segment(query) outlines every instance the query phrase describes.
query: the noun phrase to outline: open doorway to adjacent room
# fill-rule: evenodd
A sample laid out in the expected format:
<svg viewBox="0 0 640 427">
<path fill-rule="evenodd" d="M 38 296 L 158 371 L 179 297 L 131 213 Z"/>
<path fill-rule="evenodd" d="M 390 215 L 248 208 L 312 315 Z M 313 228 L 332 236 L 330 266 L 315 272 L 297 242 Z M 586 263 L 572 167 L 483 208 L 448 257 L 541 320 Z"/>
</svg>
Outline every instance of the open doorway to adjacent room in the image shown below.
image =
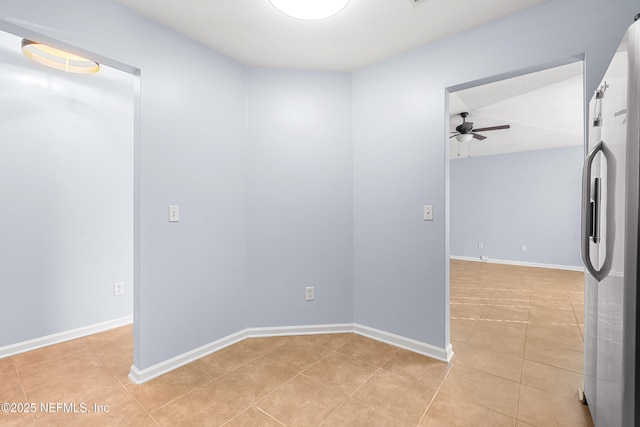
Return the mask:
<svg viewBox="0 0 640 427">
<path fill-rule="evenodd" d="M 584 286 L 580 255 L 581 173 L 585 147 L 585 125 L 583 60 L 572 59 L 552 66 L 460 86 L 449 90 L 449 126 L 447 130 L 449 159 L 450 313 L 450 336 L 457 363 L 525 385 L 545 388 L 544 383 L 532 384 L 539 376 L 562 377 L 570 383 L 572 393 L 581 386 L 582 376 L 584 313 Z"/>
<path fill-rule="evenodd" d="M 75 74 L 46 67 L 27 58 L 21 50 L 23 37 L 0 31 L 0 111 L 0 201 L 4 218 L 0 226 L 0 263 L 6 285 L 0 300 L 0 319 L 4 327 L 0 339 L 0 348 L 15 353 L 14 360 L 18 369 L 26 369 L 28 365 L 72 355 L 77 358 L 73 374 L 102 365 L 125 382 L 133 357 L 132 333 L 134 282 L 134 103 L 136 76 L 102 64 L 97 74 Z M 49 354 L 47 345 L 65 340 L 65 354 Z M 25 391 L 39 384 L 37 379 L 25 374 L 23 384 Z M 72 338 L 105 329 L 113 330 L 76 339 Z"/>
</svg>

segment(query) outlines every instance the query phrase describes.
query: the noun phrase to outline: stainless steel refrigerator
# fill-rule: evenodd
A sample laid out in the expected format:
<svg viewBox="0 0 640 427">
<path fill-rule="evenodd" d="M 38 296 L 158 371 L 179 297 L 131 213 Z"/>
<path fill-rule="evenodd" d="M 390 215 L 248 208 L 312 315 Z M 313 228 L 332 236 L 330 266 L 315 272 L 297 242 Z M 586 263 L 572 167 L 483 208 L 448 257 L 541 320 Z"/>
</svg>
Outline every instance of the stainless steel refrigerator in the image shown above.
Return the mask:
<svg viewBox="0 0 640 427">
<path fill-rule="evenodd" d="M 596 427 L 640 426 L 640 417 L 637 413 L 636 400 L 640 395 L 637 391 L 637 354 L 638 332 L 636 310 L 638 299 L 638 218 L 640 147 L 640 20 L 629 28 L 589 106 L 589 148 L 583 169 L 582 256 L 585 267 L 585 326 L 584 395 Z"/>
</svg>

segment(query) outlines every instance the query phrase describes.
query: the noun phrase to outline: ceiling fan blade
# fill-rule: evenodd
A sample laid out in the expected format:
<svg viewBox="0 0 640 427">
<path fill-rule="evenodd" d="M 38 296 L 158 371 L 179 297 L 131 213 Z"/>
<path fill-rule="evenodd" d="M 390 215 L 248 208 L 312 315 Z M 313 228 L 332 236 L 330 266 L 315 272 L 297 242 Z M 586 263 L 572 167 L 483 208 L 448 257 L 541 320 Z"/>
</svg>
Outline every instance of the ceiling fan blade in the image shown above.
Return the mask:
<svg viewBox="0 0 640 427">
<path fill-rule="evenodd" d="M 461 134 L 457 133 L 456 134 L 449 137 L 449 139 L 456 137 Z"/>
<path fill-rule="evenodd" d="M 487 138 L 487 137 L 484 136 L 476 133 L 472 132 L 473 138 L 480 140 L 483 140 Z"/>
<path fill-rule="evenodd" d="M 487 131 L 496 130 L 506 129 L 510 129 L 510 125 L 501 125 L 499 126 L 495 126 L 482 128 L 474 129 L 473 128 L 473 132 Z"/>
</svg>

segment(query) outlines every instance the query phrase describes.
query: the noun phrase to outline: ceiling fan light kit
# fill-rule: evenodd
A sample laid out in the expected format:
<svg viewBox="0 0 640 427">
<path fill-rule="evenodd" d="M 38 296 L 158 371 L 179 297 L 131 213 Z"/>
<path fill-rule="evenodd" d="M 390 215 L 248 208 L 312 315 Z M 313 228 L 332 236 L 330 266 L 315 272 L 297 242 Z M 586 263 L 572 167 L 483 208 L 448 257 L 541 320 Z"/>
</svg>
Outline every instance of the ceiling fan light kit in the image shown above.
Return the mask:
<svg viewBox="0 0 640 427">
<path fill-rule="evenodd" d="M 346 7 L 350 0 L 268 0 L 272 5 L 281 12 L 292 17 L 304 20 L 320 20 L 335 15 Z"/>
<path fill-rule="evenodd" d="M 467 122 L 466 119 L 470 113 L 466 112 L 461 112 L 460 115 L 464 122 L 456 127 L 456 132 L 451 132 L 455 134 L 449 137 L 451 138 L 456 137 L 458 142 L 468 142 L 472 139 L 484 140 L 484 139 L 488 138 L 476 132 L 481 132 L 497 130 L 510 129 L 510 125 L 503 125 L 480 128 L 474 128 L 473 122 Z"/>
<path fill-rule="evenodd" d="M 473 139 L 473 135 L 471 134 L 458 134 L 457 136 L 456 134 L 456 139 L 458 142 L 465 143 L 470 141 Z"/>
</svg>

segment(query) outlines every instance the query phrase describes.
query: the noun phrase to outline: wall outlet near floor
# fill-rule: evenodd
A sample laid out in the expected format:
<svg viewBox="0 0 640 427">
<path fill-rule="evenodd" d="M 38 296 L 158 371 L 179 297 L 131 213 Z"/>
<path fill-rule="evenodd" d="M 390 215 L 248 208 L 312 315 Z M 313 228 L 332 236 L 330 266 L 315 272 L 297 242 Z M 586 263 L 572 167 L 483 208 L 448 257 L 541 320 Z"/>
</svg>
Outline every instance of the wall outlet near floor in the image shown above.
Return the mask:
<svg viewBox="0 0 640 427">
<path fill-rule="evenodd" d="M 305 288 L 305 297 L 306 301 L 313 301 L 314 299 L 314 287 L 312 286 Z"/>
<path fill-rule="evenodd" d="M 521 244 L 521 252 L 526 252 L 527 250 L 527 246 L 523 244 L 522 246 Z"/>
<path fill-rule="evenodd" d="M 478 242 L 478 249 L 483 249 L 484 245 L 483 242 Z"/>
<path fill-rule="evenodd" d="M 114 296 L 124 295 L 124 282 L 115 282 L 113 286 L 114 292 Z"/>
</svg>

